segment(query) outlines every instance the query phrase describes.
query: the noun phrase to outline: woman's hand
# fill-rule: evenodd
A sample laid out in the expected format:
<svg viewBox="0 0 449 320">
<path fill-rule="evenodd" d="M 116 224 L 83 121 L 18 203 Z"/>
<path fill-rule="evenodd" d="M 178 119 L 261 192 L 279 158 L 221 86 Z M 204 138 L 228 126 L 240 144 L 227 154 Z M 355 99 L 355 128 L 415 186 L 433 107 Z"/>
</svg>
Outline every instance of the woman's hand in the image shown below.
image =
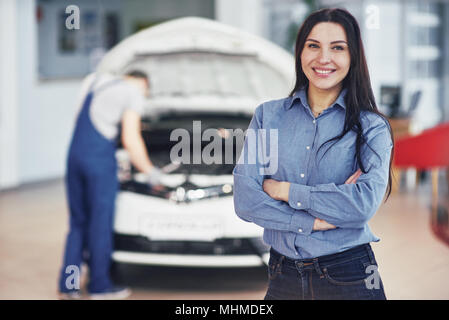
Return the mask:
<svg viewBox="0 0 449 320">
<path fill-rule="evenodd" d="M 323 231 L 327 230 L 334 229 L 337 227 L 329 223 L 324 220 L 317 218 L 315 218 L 313 228 L 313 230 L 318 231 Z"/>
<path fill-rule="evenodd" d="M 361 176 L 362 172 L 359 168 L 357 171 L 346 180 L 345 184 L 355 184 L 358 178 Z"/>
<path fill-rule="evenodd" d="M 278 181 L 271 179 L 265 179 L 263 183 L 263 189 L 272 199 L 288 202 L 290 183 L 285 181 Z"/>
</svg>

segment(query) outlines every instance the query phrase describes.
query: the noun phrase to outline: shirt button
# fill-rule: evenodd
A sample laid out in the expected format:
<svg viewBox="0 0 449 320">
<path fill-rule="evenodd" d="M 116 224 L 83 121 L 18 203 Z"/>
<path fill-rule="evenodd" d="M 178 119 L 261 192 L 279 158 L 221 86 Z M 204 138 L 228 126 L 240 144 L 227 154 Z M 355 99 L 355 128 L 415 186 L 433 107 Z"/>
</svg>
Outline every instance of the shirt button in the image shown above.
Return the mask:
<svg viewBox="0 0 449 320">
<path fill-rule="evenodd" d="M 303 173 L 299 175 L 302 177 L 300 178 L 304 178 L 305 175 Z"/>
<path fill-rule="evenodd" d="M 304 231 L 300 228 L 299 227 L 298 232 L 302 233 Z"/>
<path fill-rule="evenodd" d="M 313 124 L 317 123 L 316 122 L 316 120 L 313 120 Z"/>
<path fill-rule="evenodd" d="M 310 146 L 306 146 L 306 149 L 309 150 L 310 148 Z"/>
<path fill-rule="evenodd" d="M 297 202 L 297 206 L 300 207 L 302 205 L 301 202 Z"/>
</svg>

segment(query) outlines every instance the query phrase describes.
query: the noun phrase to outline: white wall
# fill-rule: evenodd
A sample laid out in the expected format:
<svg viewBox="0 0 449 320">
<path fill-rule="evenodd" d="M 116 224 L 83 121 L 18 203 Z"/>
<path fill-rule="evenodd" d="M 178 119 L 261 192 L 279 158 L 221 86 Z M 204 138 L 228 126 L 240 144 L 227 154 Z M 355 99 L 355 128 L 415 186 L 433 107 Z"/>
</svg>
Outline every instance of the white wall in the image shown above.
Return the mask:
<svg viewBox="0 0 449 320">
<path fill-rule="evenodd" d="M 262 37 L 266 35 L 266 29 L 263 24 L 265 15 L 263 4 L 263 0 L 247 0 L 243 1 L 239 0 L 215 0 L 215 16 L 217 21 L 230 25 Z"/>
<path fill-rule="evenodd" d="M 402 55 L 402 41 L 403 36 L 401 22 L 401 11 L 402 9 L 400 1 L 375 1 L 371 0 L 364 3 L 364 7 L 362 11 L 363 17 L 367 16 L 366 8 L 371 5 L 375 5 L 379 10 L 379 29 L 373 28 L 372 24 L 367 27 L 365 18 L 359 19 L 360 26 L 362 30 L 366 56 L 370 73 L 373 91 L 376 97 L 377 102 L 380 103 L 380 89 L 382 85 L 389 85 L 394 86 L 401 85 L 403 80 L 401 55 Z"/>
<path fill-rule="evenodd" d="M 19 115 L 17 123 L 18 137 L 18 179 L 21 184 L 64 176 L 66 154 L 72 131 L 76 109 L 76 99 L 81 81 L 81 79 L 45 81 L 38 80 L 38 65 L 37 24 L 35 20 L 36 12 L 36 0 L 17 0 L 18 21 L 17 38 L 18 49 L 17 58 L 20 62 L 16 69 L 18 81 L 18 104 Z"/>
<path fill-rule="evenodd" d="M 17 126 L 18 118 L 18 98 L 17 77 L 16 70 L 18 62 L 16 55 L 18 47 L 18 43 L 16 35 L 16 26 L 18 23 L 18 14 L 15 0 L 2 0 L 0 3 L 0 97 L 0 189 L 4 188 L 15 187 L 18 183 L 18 164 L 17 166 L 18 152 L 17 148 L 18 140 L 18 130 Z"/>
</svg>

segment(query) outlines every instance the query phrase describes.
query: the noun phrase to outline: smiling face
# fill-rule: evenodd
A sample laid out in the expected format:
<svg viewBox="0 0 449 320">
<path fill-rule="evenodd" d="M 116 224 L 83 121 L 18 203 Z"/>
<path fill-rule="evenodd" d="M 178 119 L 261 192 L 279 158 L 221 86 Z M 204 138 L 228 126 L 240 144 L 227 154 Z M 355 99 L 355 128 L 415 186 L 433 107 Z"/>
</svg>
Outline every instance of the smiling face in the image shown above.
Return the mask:
<svg viewBox="0 0 449 320">
<path fill-rule="evenodd" d="M 350 64 L 351 60 L 345 30 L 340 24 L 329 22 L 322 22 L 315 25 L 307 37 L 301 55 L 301 65 L 304 73 L 309 81 L 309 88 L 321 90 L 332 91 L 341 89 L 343 80 L 349 72 Z"/>
</svg>

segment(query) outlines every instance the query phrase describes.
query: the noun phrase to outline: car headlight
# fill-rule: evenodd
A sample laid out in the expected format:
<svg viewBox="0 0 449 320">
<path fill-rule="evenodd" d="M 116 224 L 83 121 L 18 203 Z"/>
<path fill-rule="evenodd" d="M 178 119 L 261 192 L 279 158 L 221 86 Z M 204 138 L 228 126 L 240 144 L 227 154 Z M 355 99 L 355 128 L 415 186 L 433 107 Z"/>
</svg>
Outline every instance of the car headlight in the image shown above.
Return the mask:
<svg viewBox="0 0 449 320">
<path fill-rule="evenodd" d="M 233 188 L 231 184 L 224 184 L 220 185 L 202 188 L 187 190 L 183 187 L 179 187 L 175 190 L 171 192 L 169 199 L 178 203 L 184 202 L 188 202 L 210 198 L 212 198 L 230 195 L 232 194 Z"/>
</svg>

